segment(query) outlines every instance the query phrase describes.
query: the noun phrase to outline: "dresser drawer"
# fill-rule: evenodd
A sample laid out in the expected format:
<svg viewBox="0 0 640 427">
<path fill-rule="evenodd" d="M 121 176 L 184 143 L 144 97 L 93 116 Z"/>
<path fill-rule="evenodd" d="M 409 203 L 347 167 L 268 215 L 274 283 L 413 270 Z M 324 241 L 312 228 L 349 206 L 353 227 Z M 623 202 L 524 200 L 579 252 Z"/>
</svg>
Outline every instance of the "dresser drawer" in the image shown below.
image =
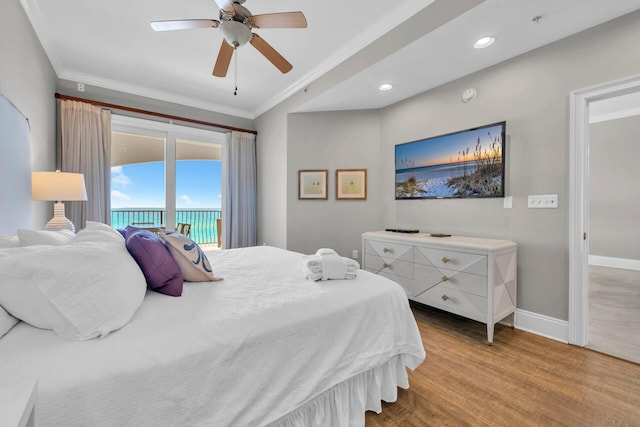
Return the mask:
<svg viewBox="0 0 640 427">
<path fill-rule="evenodd" d="M 381 276 L 391 280 L 399 284 L 403 288 L 409 299 L 413 299 L 415 294 L 413 286 L 412 286 L 414 281 L 412 279 L 399 276 L 396 275 L 391 272 L 387 273 L 383 271 L 377 274 Z"/>
<path fill-rule="evenodd" d="M 418 246 L 414 248 L 414 262 L 418 264 L 459 271 L 480 275 L 487 276 L 487 256 L 483 254 L 479 254 L 463 252 Z"/>
<path fill-rule="evenodd" d="M 380 232 L 366 232 L 362 236 L 364 269 L 388 278 L 401 285 L 411 300 L 487 324 L 487 342 L 493 342 L 494 324 L 510 315 L 513 322 L 517 298 L 517 245 L 512 241 L 460 236 L 455 235 L 445 239 L 419 234 Z"/>
<path fill-rule="evenodd" d="M 372 240 L 364 240 L 364 250 L 365 254 L 377 255 L 387 262 L 395 260 L 399 260 L 409 262 L 413 262 L 413 255 L 414 249 L 412 245 L 409 245 Z"/>
<path fill-rule="evenodd" d="M 411 279 L 413 278 L 413 263 L 401 260 L 386 260 L 377 255 L 366 253 L 365 256 L 365 269 L 376 274 L 380 274 L 396 276 Z"/>
<path fill-rule="evenodd" d="M 416 294 L 437 284 L 443 287 L 487 298 L 487 277 L 469 273 L 430 266 L 415 264 L 413 276 L 421 289 Z"/>
<path fill-rule="evenodd" d="M 466 317 L 476 320 L 486 322 L 487 312 L 487 299 L 479 296 L 454 290 L 441 285 L 437 285 L 421 294 L 411 299 L 438 308 Z"/>
</svg>

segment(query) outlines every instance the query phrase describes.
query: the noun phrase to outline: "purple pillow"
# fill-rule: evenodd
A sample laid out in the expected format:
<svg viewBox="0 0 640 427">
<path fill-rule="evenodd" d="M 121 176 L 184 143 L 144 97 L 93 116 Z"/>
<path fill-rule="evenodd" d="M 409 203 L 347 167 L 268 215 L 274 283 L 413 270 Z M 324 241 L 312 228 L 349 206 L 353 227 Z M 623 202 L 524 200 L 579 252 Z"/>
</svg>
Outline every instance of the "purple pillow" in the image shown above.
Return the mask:
<svg viewBox="0 0 640 427">
<path fill-rule="evenodd" d="M 116 230 L 125 238 L 125 241 L 129 235 L 137 231 L 141 230 L 140 228 L 133 226 L 129 225 L 124 228 L 120 228 Z"/>
<path fill-rule="evenodd" d="M 138 230 L 127 233 L 126 246 L 129 252 L 137 262 L 143 273 L 149 288 L 157 292 L 172 296 L 180 296 L 183 288 L 183 277 L 180 269 L 162 240 L 149 231 L 145 230 Z"/>
</svg>

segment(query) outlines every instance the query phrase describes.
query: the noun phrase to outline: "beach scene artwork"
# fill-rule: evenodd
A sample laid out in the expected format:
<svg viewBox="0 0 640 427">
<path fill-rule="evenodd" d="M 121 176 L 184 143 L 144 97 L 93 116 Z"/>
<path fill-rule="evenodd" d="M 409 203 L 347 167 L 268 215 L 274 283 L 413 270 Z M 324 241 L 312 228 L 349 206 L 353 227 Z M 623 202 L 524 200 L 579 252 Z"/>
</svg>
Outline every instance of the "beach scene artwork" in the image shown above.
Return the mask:
<svg viewBox="0 0 640 427">
<path fill-rule="evenodd" d="M 366 198 L 366 169 L 338 169 L 336 172 L 336 199 L 365 200 Z"/>
<path fill-rule="evenodd" d="M 299 173 L 299 199 L 327 199 L 327 170 L 301 170 Z"/>
<path fill-rule="evenodd" d="M 459 132 L 398 145 L 395 148 L 395 199 L 401 199 L 485 197 L 504 197 L 504 148 L 505 122 L 494 124 Z"/>
</svg>

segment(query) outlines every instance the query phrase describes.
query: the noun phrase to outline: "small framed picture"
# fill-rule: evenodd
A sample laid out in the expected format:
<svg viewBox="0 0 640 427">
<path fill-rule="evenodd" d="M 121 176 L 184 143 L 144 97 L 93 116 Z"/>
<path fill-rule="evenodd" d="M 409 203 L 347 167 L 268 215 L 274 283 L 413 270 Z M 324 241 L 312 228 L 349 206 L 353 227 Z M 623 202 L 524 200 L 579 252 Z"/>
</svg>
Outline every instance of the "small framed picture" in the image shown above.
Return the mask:
<svg viewBox="0 0 640 427">
<path fill-rule="evenodd" d="M 299 199 L 306 199 L 327 200 L 327 188 L 328 170 L 299 170 L 299 178 L 298 187 Z"/>
<path fill-rule="evenodd" d="M 366 169 L 344 169 L 340 170 L 336 170 L 336 199 L 343 200 L 366 200 L 366 190 L 367 182 Z"/>
</svg>

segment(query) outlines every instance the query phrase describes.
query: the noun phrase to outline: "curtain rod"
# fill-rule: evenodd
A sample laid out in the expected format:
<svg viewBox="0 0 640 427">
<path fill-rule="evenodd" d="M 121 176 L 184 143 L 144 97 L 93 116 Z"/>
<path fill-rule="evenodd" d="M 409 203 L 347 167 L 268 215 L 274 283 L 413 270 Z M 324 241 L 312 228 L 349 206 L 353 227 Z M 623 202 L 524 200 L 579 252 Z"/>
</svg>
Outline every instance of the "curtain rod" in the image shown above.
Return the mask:
<svg viewBox="0 0 640 427">
<path fill-rule="evenodd" d="M 83 102 L 102 107 L 114 109 L 147 115 L 168 119 L 214 127 L 220 128 L 233 131 L 237 131 L 249 133 L 257 135 L 257 131 L 240 128 L 204 121 L 177 116 L 140 109 L 97 101 L 76 97 L 61 94 L 56 92 L 55 94 L 55 98 L 63 100 L 67 100 Z"/>
</svg>

